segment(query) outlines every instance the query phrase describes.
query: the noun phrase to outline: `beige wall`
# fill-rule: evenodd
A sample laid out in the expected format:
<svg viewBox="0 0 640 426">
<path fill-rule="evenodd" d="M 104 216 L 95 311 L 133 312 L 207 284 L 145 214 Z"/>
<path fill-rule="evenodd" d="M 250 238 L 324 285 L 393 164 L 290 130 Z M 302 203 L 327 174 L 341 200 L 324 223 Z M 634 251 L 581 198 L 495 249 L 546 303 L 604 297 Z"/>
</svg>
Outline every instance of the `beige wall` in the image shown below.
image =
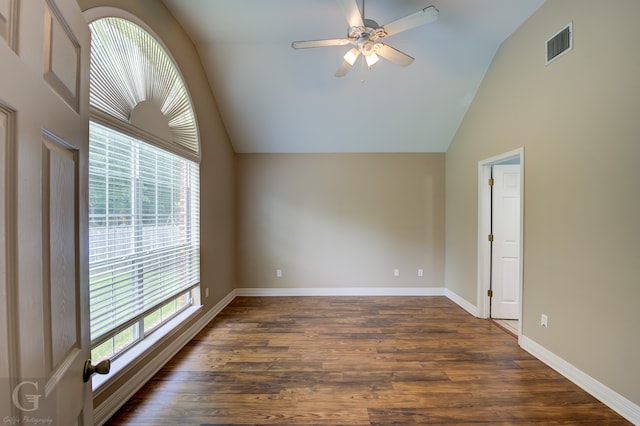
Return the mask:
<svg viewBox="0 0 640 426">
<path fill-rule="evenodd" d="M 446 156 L 447 199 L 446 204 L 446 287 L 475 305 L 477 276 L 477 161 L 523 146 L 525 151 L 523 334 L 635 403 L 640 405 L 640 340 L 637 335 L 640 321 L 640 166 L 640 52 L 638 48 L 640 4 L 637 0 L 619 0 L 614 3 L 578 0 L 549 0 L 501 46 Z M 571 21 L 574 29 L 574 50 L 548 66 L 544 64 L 544 41 Z M 539 326 L 540 313 L 549 315 L 549 328 Z"/>
<path fill-rule="evenodd" d="M 444 287 L 444 154 L 238 154 L 237 170 L 238 199 L 238 287 Z M 276 268 L 283 268 L 283 277 L 276 278 Z M 424 268 L 424 276 L 418 279 L 417 268 Z M 394 268 L 400 268 L 400 277 L 393 277 Z"/>
<path fill-rule="evenodd" d="M 176 62 L 182 74 L 191 96 L 196 114 L 200 134 L 202 159 L 200 164 L 201 182 L 201 275 L 202 289 L 209 288 L 210 296 L 202 299 L 204 307 L 202 316 L 235 288 L 235 156 L 230 144 L 198 55 L 194 45 L 160 1 L 130 0 L 79 0 L 80 7 L 84 10 L 100 6 L 111 6 L 124 10 L 136 16 L 149 26 L 160 38 Z M 112 391 L 106 390 L 94 401 L 94 405 L 99 405 Z M 118 389 L 121 381 L 127 381 L 126 377 L 109 386 L 113 389 Z M 142 363 L 155 356 L 154 351 Z"/>
</svg>

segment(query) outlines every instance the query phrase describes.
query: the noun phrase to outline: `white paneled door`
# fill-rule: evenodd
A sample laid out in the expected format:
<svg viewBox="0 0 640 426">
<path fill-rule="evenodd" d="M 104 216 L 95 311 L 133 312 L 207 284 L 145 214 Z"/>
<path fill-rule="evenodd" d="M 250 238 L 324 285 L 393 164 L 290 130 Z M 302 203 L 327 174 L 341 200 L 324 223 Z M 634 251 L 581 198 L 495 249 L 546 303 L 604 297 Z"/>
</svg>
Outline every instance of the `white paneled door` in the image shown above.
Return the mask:
<svg viewBox="0 0 640 426">
<path fill-rule="evenodd" d="M 83 367 L 89 355 L 87 224 L 88 95 L 89 29 L 75 0 L 0 0 L 0 157 L 3 173 L 0 183 L 0 204 L 5 208 L 0 218 L 2 229 L 0 293 L 5 296 L 0 303 L 0 338 L 2 362 L 0 366 L 0 408 L 5 422 L 68 425 L 92 425 L 91 384 L 83 382 Z"/>
<path fill-rule="evenodd" d="M 493 294 L 491 301 L 491 317 L 502 319 L 519 319 L 520 285 L 520 165 L 494 165 L 492 173 L 494 182 L 492 196 L 492 235 L 493 233 L 491 276 L 491 287 Z"/>
</svg>

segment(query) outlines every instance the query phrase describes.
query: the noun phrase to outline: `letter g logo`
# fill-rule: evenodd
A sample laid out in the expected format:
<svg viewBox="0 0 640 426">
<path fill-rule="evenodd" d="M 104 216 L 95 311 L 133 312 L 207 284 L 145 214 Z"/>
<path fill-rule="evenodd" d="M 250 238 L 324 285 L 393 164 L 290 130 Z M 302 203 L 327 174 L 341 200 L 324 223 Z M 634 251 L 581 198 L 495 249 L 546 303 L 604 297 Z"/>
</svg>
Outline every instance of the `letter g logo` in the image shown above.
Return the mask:
<svg viewBox="0 0 640 426">
<path fill-rule="evenodd" d="M 31 403 L 32 408 L 26 408 L 22 405 L 20 401 L 19 394 L 21 388 L 26 385 L 32 385 L 37 392 L 39 390 L 37 382 L 24 381 L 18 384 L 14 389 L 12 393 L 12 400 L 15 406 L 22 411 L 30 412 L 38 410 L 39 406 L 39 400 L 42 395 L 38 394 L 28 394 L 24 395 L 27 402 Z"/>
</svg>

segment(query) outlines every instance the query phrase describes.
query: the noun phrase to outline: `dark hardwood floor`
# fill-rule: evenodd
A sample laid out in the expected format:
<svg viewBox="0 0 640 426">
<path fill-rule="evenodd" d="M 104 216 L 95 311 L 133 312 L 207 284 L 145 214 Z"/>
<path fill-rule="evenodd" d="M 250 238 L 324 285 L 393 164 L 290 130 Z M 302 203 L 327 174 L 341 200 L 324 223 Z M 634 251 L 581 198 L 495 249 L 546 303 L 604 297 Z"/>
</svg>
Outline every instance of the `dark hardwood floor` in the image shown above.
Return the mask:
<svg viewBox="0 0 640 426">
<path fill-rule="evenodd" d="M 110 425 L 343 425 L 518 424 L 620 425 L 629 423 L 607 407 L 520 348 L 515 338 L 491 321 L 474 318 L 445 297 L 238 297 L 228 306 L 191 342 L 111 418 Z"/>
</svg>

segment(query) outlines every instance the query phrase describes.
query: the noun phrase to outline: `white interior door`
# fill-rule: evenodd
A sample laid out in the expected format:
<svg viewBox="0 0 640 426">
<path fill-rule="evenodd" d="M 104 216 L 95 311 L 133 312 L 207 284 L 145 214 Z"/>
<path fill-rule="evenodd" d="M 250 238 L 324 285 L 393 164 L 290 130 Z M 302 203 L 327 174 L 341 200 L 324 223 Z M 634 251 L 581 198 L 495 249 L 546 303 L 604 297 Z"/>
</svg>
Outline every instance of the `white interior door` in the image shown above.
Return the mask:
<svg viewBox="0 0 640 426">
<path fill-rule="evenodd" d="M 92 423 L 92 404 L 91 385 L 82 381 L 84 362 L 89 356 L 87 224 L 88 92 L 89 29 L 75 0 L 0 0 L 0 133 L 2 169 L 7 178 L 0 181 L 0 195 L 8 213 L 0 217 L 3 230 L 2 257 L 7 260 L 3 266 L 0 292 L 6 297 L 0 304 L 0 312 L 6 319 L 1 326 L 0 339 L 5 357 L 0 370 L 3 375 L 0 389 L 2 418 L 36 424 L 88 425 Z"/>
<path fill-rule="evenodd" d="M 492 171 L 494 182 L 492 196 L 492 231 L 493 237 L 492 250 L 491 287 L 493 294 L 491 300 L 491 318 L 510 319 L 519 319 L 520 285 L 520 165 L 494 165 Z"/>
</svg>

